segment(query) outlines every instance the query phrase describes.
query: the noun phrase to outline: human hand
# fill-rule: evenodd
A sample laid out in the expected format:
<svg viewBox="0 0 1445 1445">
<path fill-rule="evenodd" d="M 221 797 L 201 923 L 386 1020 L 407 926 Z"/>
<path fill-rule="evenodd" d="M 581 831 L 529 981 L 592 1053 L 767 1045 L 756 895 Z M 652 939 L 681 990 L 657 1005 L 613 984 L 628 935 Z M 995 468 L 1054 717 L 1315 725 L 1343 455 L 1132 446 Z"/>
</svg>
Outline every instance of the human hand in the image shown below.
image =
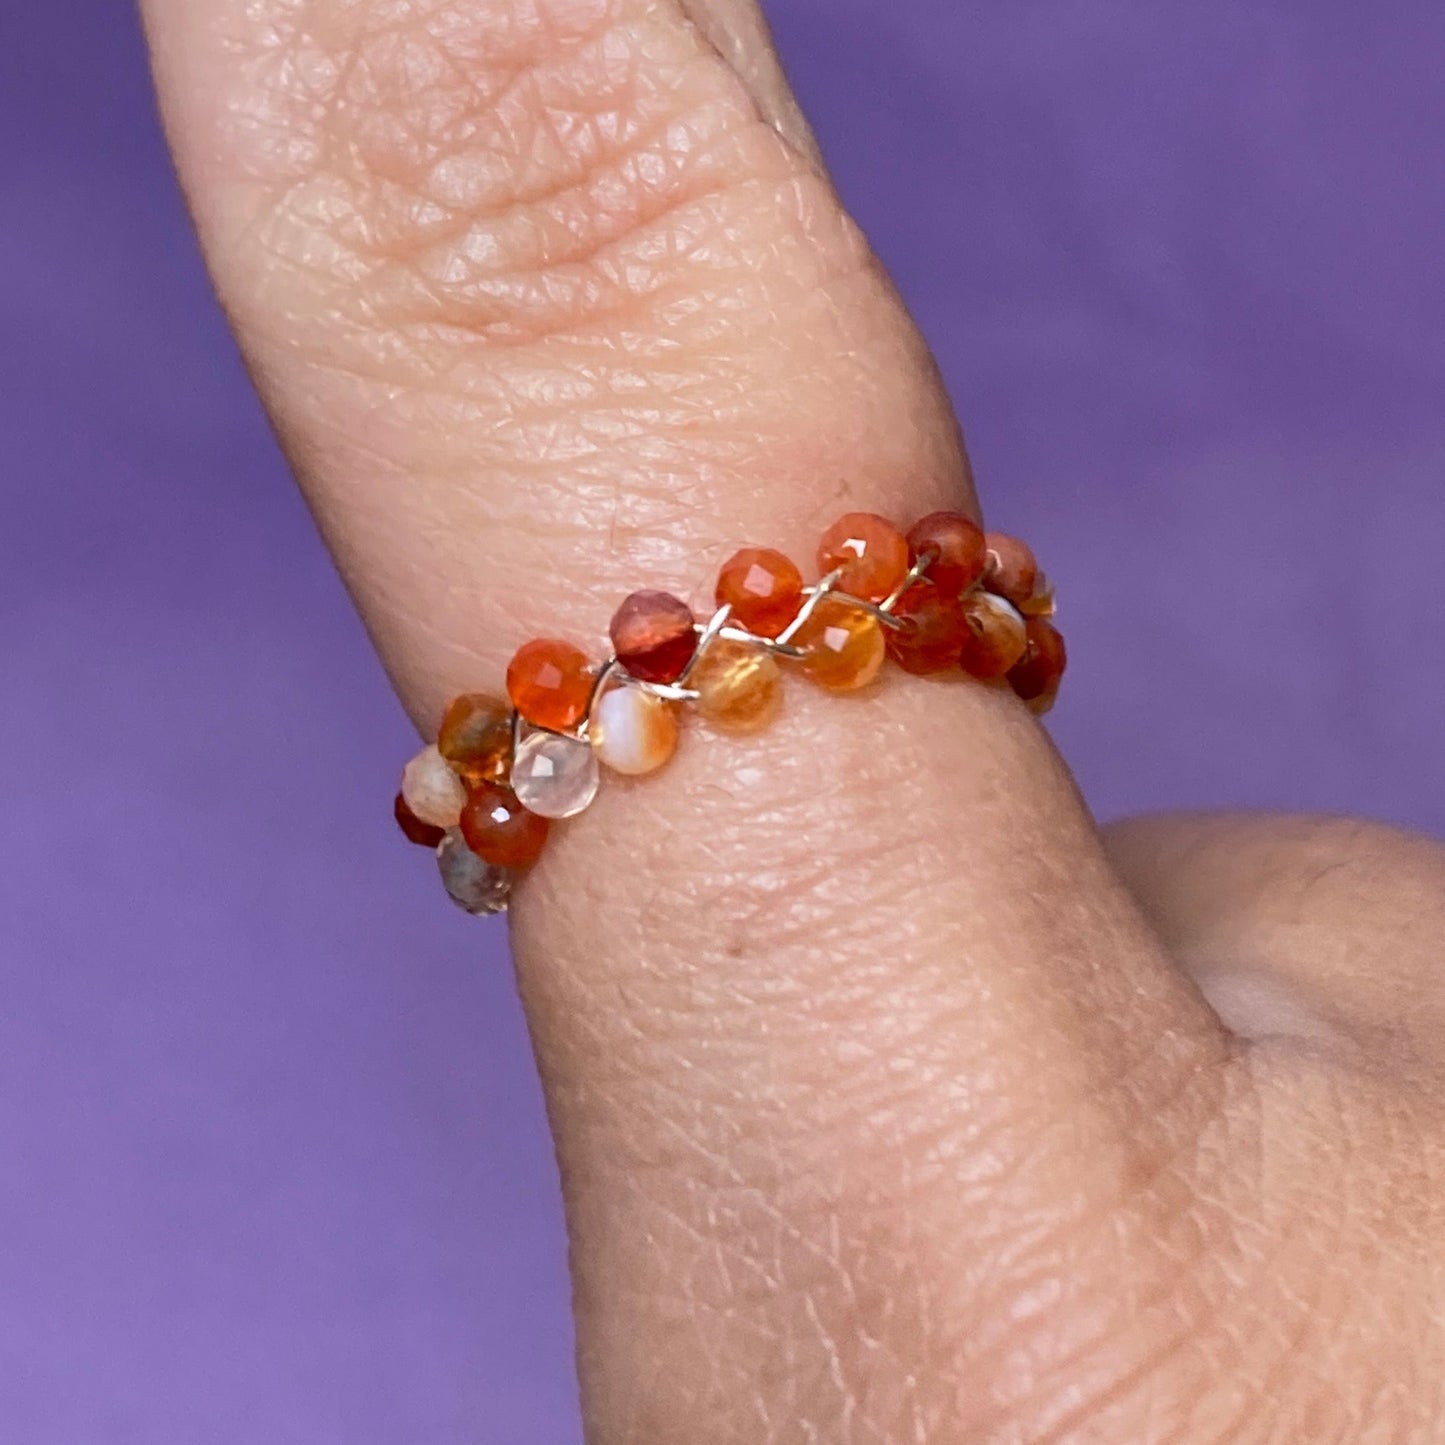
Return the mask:
<svg viewBox="0 0 1445 1445">
<path fill-rule="evenodd" d="M 1438 944 L 1445 870 L 1436 846 L 1362 826 L 1287 820 L 1161 820 L 1097 835 L 1041 730 L 1005 693 L 894 676 L 878 695 L 839 700 L 791 689 L 786 723 L 745 744 L 699 735 L 663 776 L 609 788 L 520 890 L 514 910 L 517 965 L 551 1106 L 569 1202 L 585 1406 L 596 1442 L 1427 1441 L 1445 1438 Z M 757 541 L 807 557 L 822 526 L 853 506 L 905 518 L 974 501 L 955 426 L 919 339 L 833 195 L 750 6 L 692 0 L 145 0 L 171 134 L 218 286 L 298 474 L 405 702 L 427 732 L 450 693 L 496 682 L 515 644 L 536 633 L 590 637 L 634 586 L 694 590 L 735 545 Z"/>
</svg>

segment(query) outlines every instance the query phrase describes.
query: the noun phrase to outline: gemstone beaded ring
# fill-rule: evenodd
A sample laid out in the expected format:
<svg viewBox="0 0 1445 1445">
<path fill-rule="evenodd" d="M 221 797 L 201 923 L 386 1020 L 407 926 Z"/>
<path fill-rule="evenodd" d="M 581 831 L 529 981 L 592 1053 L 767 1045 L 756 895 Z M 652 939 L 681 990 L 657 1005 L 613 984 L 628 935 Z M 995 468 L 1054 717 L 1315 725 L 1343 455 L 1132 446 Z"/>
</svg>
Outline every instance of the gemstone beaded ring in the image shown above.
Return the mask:
<svg viewBox="0 0 1445 1445">
<path fill-rule="evenodd" d="M 598 792 L 602 768 L 633 777 L 657 771 L 673 756 L 687 706 L 724 733 L 753 733 L 768 724 L 780 706 L 783 665 L 793 664 L 820 688 L 855 692 L 874 681 L 887 658 L 913 674 L 960 674 L 1010 688 L 1036 715 L 1048 712 L 1057 695 L 1066 664 L 1065 642 L 1053 623 L 1054 591 L 1025 542 L 981 529 L 962 513 L 935 512 L 905 533 L 877 514 L 848 513 L 825 532 L 818 547 L 819 582 L 808 586 L 799 568 L 779 551 L 750 547 L 737 552 L 722 568 L 715 588 L 716 611 L 704 624 L 680 598 L 661 591 L 636 591 L 623 602 L 610 624 L 611 653 L 597 664 L 572 642 L 541 638 L 522 645 L 508 666 L 505 698 L 487 693 L 464 694 L 448 706 L 436 740 L 407 764 L 395 805 L 395 818 L 407 839 L 435 850 L 444 887 L 456 904 L 476 916 L 504 911 L 515 879 L 539 859 L 552 822 L 584 812 Z"/>
</svg>

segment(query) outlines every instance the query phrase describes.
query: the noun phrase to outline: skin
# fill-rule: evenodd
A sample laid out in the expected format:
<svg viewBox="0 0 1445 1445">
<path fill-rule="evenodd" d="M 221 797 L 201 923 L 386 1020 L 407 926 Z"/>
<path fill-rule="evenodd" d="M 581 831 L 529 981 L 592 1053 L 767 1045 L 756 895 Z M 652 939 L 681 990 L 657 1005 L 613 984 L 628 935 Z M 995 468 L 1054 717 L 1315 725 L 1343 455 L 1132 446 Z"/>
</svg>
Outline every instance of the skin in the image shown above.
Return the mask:
<svg viewBox="0 0 1445 1445">
<path fill-rule="evenodd" d="M 1363 823 L 1281 818 L 1159 818 L 1099 834 L 1042 729 L 1004 691 L 892 675 L 886 688 L 848 699 L 791 686 L 785 722 L 741 743 L 695 731 L 664 775 L 610 783 L 589 815 L 563 831 L 515 900 L 513 944 L 567 1192 L 587 1436 L 596 1445 L 972 1442 L 1426 1442 L 1445 1439 L 1445 1075 L 1437 942 L 1445 925 L 1445 849 Z M 145 0 L 168 131 L 221 297 L 312 507 L 398 690 L 424 733 L 450 694 L 497 682 L 513 649 L 531 635 L 594 639 L 620 597 L 639 584 L 692 595 L 737 545 L 774 544 L 806 560 L 822 527 L 853 507 L 904 518 L 976 502 L 957 427 L 918 334 L 836 198 L 751 4 L 665 0 Z"/>
</svg>

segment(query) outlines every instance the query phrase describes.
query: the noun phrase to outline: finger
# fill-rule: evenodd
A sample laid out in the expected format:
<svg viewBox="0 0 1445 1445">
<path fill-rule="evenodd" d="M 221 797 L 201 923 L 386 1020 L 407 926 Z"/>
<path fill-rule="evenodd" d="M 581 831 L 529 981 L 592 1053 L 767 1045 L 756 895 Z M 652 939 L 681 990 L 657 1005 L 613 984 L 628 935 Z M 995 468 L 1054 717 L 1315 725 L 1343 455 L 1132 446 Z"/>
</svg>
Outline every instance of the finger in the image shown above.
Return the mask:
<svg viewBox="0 0 1445 1445">
<path fill-rule="evenodd" d="M 1118 1313 L 1119 1250 L 1174 1253 L 1166 1232 L 1103 1225 L 1215 1107 L 1226 1043 L 1195 991 L 1164 963 L 1043 734 L 1003 691 L 895 677 L 873 693 L 840 700 L 793 685 L 782 722 L 747 744 L 693 731 L 665 775 L 607 788 L 518 891 L 513 939 L 568 1191 L 584 1381 L 597 1440 L 758 1439 L 786 1418 L 838 1439 L 859 1402 L 891 1439 L 923 1414 L 958 1411 L 952 1372 L 880 1384 L 876 1359 L 957 1350 L 961 1370 L 1039 1347 L 1037 1273 L 1060 1228 L 1075 1229 L 1063 1308 Z M 471 0 L 467 3 L 150 0 L 146 8 L 169 127 L 218 286 L 308 495 L 400 691 L 425 731 L 450 693 L 496 684 L 513 648 L 534 634 L 595 640 L 620 597 L 643 584 L 705 599 L 719 562 L 745 542 L 779 546 L 807 560 L 825 523 L 856 506 L 902 518 L 973 500 L 957 430 L 921 342 L 808 151 L 760 117 L 756 98 L 676 4 L 653 0 Z M 985 1390 L 966 1409 L 997 1410 Z"/>
<path fill-rule="evenodd" d="M 1440 967 L 1439 941 L 1445 930 L 1445 848 L 1433 840 L 1371 823 L 1317 816 L 1181 815 L 1131 820 L 1107 829 L 1108 852 L 1165 942 L 1232 1028 L 1248 1038 L 1291 1035 L 1367 1048 L 1372 1055 L 1401 1069 L 1438 1068 L 1445 1060 L 1441 1039 L 1445 1016 L 1445 976 Z"/>
</svg>

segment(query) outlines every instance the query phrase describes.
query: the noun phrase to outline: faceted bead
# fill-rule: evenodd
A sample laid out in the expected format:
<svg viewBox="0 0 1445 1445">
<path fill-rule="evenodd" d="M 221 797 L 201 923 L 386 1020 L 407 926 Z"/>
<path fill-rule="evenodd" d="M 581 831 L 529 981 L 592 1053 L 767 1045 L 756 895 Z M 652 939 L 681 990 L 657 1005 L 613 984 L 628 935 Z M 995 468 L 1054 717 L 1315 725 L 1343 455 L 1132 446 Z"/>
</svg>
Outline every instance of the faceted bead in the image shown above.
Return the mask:
<svg viewBox="0 0 1445 1445">
<path fill-rule="evenodd" d="M 1024 619 L 1008 601 L 989 592 L 977 592 L 964 601 L 963 610 L 968 629 L 960 657 L 961 667 L 973 677 L 984 680 L 1003 677 L 1024 655 L 1027 639 Z"/>
<path fill-rule="evenodd" d="M 689 678 L 689 686 L 698 692 L 697 707 L 699 714 L 719 729 L 741 733 L 755 732 L 765 726 L 776 713 L 780 702 L 782 685 L 781 670 L 775 658 L 761 647 L 718 637 L 708 645 Z"/>
<path fill-rule="evenodd" d="M 605 691 L 593 710 L 589 733 L 598 758 L 613 771 L 626 775 L 639 776 L 653 772 L 670 760 L 678 744 L 679 726 L 676 706 L 634 686 L 622 685 Z"/>
<path fill-rule="evenodd" d="M 1052 617 L 1056 611 L 1056 600 L 1054 584 L 1043 572 L 1039 570 L 1031 596 L 1018 606 L 1026 617 Z"/>
<path fill-rule="evenodd" d="M 1049 621 L 1041 617 L 1028 618 L 1026 649 L 1021 659 L 1008 674 L 1010 684 L 1021 699 L 1031 702 L 1057 690 L 1067 665 L 1067 653 L 1063 637 Z"/>
<path fill-rule="evenodd" d="M 969 631 L 960 603 L 955 596 L 942 594 L 937 587 L 925 582 L 910 587 L 894 609 L 894 615 L 902 625 L 886 633 L 886 644 L 889 655 L 906 671 L 920 675 L 941 672 L 956 666 Z"/>
<path fill-rule="evenodd" d="M 497 867 L 520 870 L 531 866 L 539 856 L 546 841 L 550 824 L 547 820 L 526 810 L 511 790 L 496 784 L 484 783 L 473 790 L 461 815 L 460 827 L 468 846 L 485 861 Z"/>
<path fill-rule="evenodd" d="M 473 693 L 458 697 L 448 707 L 439 732 L 437 748 L 453 769 L 471 782 L 505 780 L 512 741 L 512 706 L 503 698 L 490 694 Z"/>
<path fill-rule="evenodd" d="M 521 804 L 530 812 L 547 819 L 560 819 L 575 816 L 589 806 L 598 791 L 600 776 L 593 750 L 587 741 L 539 730 L 523 737 L 517 747 L 511 774 L 511 786 Z"/>
<path fill-rule="evenodd" d="M 847 691 L 864 687 L 876 677 L 887 654 L 882 625 L 871 615 L 842 601 L 824 600 L 813 612 L 792 640 L 806 652 L 800 665 L 811 679 L 828 690 Z"/>
<path fill-rule="evenodd" d="M 564 732 L 574 728 L 584 718 L 591 695 L 592 680 L 586 655 L 572 644 L 554 639 L 539 639 L 525 644 L 514 656 L 507 671 L 507 692 L 513 704 L 522 717 L 536 726 Z"/>
<path fill-rule="evenodd" d="M 612 620 L 609 631 L 614 651 L 619 661 L 634 678 L 663 685 L 675 682 L 685 669 L 696 648 L 695 618 L 687 604 L 671 594 L 659 591 L 640 591 L 632 594 L 622 603 Z"/>
<path fill-rule="evenodd" d="M 1032 598 L 1039 569 L 1033 552 L 1026 542 L 1003 534 L 991 532 L 986 535 L 987 564 L 985 574 L 985 585 L 992 591 L 1018 606 Z"/>
<path fill-rule="evenodd" d="M 395 819 L 404 836 L 414 844 L 435 848 L 442 840 L 445 830 L 435 825 L 424 822 L 413 813 L 407 804 L 403 795 L 398 793 L 395 800 L 394 809 Z"/>
<path fill-rule="evenodd" d="M 907 573 L 910 564 L 908 543 L 902 533 L 884 518 L 874 513 L 848 513 L 825 532 L 819 546 L 818 565 L 825 575 L 840 567 L 844 570 L 837 583 L 838 590 L 869 601 L 881 602 L 895 590 Z"/>
<path fill-rule="evenodd" d="M 487 862 L 468 846 L 460 830 L 454 829 L 445 833 L 437 849 L 438 867 L 444 887 L 453 901 L 467 912 L 477 916 L 489 916 L 505 911 L 514 879 L 511 871 Z"/>
<path fill-rule="evenodd" d="M 412 814 L 423 823 L 446 829 L 456 825 L 466 801 L 466 787 L 434 745 L 419 752 L 406 766 L 403 774 L 401 792 L 405 803 Z"/>
<path fill-rule="evenodd" d="M 715 588 L 718 607 L 731 606 L 730 620 L 738 626 L 759 636 L 775 638 L 789 625 L 802 605 L 804 585 L 801 571 L 787 556 L 771 549 L 747 548 L 736 553 L 722 568 Z"/>
<path fill-rule="evenodd" d="M 907 533 L 911 562 L 915 564 L 925 552 L 934 554 L 926 573 L 927 578 L 943 595 L 957 597 L 975 585 L 983 574 L 987 561 L 984 532 L 972 519 L 963 514 L 949 511 L 938 511 L 923 518 Z"/>
</svg>

